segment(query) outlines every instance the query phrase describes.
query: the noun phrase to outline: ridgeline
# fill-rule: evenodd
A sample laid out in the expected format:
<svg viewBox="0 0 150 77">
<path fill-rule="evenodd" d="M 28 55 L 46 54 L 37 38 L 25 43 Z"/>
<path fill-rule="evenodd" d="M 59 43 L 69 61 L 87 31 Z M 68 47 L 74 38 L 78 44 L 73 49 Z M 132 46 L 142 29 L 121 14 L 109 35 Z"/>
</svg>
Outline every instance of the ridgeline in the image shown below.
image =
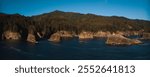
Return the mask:
<svg viewBox="0 0 150 77">
<path fill-rule="evenodd" d="M 102 16 L 91 14 L 83 14 L 71 12 L 64 12 L 56 10 L 56 11 L 39 15 L 30 17 L 23 16 L 18 14 L 12 14 L 12 15 L 0 13 L 0 39 L 2 40 L 6 39 L 21 40 L 26 40 L 30 42 L 35 42 L 40 38 L 44 38 L 49 39 L 52 34 L 57 33 L 59 32 L 61 35 L 66 34 L 66 35 L 70 33 L 71 35 L 75 36 L 79 36 L 84 32 L 88 33 L 88 32 L 96 36 L 96 35 L 99 35 L 95 33 L 99 33 L 100 35 L 100 36 L 105 33 L 107 36 L 107 32 L 109 34 L 119 33 L 119 32 L 124 34 L 122 35 L 129 35 L 136 34 L 136 33 L 141 35 L 144 33 L 149 33 L 150 31 L 150 21 L 134 19 L 130 19 L 123 17 L 113 16 L 107 17 L 109 16 Z"/>
</svg>

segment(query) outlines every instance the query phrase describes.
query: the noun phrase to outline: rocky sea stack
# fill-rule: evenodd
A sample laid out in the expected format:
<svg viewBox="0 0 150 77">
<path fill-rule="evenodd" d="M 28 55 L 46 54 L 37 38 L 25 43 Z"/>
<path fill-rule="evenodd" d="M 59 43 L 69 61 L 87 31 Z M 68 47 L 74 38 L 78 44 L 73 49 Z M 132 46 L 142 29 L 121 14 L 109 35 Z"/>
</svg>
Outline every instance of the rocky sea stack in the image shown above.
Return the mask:
<svg viewBox="0 0 150 77">
<path fill-rule="evenodd" d="M 143 43 L 139 40 L 135 39 L 130 39 L 125 37 L 121 35 L 110 35 L 107 39 L 106 44 L 113 45 L 135 45 Z"/>
<path fill-rule="evenodd" d="M 60 42 L 61 41 L 61 37 L 59 33 L 55 33 L 53 34 L 52 34 L 48 40 L 51 41 L 56 42 Z"/>
</svg>

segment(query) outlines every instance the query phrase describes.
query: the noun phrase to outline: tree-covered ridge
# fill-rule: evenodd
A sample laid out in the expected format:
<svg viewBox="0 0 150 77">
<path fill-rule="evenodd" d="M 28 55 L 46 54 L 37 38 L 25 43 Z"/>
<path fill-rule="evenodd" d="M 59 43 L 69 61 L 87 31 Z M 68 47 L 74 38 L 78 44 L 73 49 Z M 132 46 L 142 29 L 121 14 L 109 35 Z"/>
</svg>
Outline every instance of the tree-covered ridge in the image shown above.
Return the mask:
<svg viewBox="0 0 150 77">
<path fill-rule="evenodd" d="M 122 31 L 136 31 L 143 30 L 146 32 L 150 32 L 150 21 L 142 20 L 137 20 L 129 19 L 124 17 L 110 16 L 112 17 L 104 16 L 100 16 L 92 14 L 83 14 L 71 12 L 64 12 L 56 10 L 56 11 L 39 15 L 30 17 L 26 17 L 18 14 L 14 14 L 12 15 L 0 13 L 0 37 L 2 37 L 2 34 L 6 31 L 19 32 L 23 38 L 24 37 L 26 39 L 28 33 L 30 33 L 36 35 L 37 33 L 37 32 L 43 36 L 44 37 L 49 38 L 50 35 L 58 31 L 60 31 L 64 30 L 74 32 L 77 34 L 78 34 L 83 31 L 97 32 L 98 31 L 107 31 L 111 32 Z"/>
<path fill-rule="evenodd" d="M 143 29 L 144 30 L 148 32 L 150 31 L 150 21 L 138 20 L 133 20 L 123 17 L 112 16 L 112 17 L 103 16 L 99 16 L 91 14 L 83 14 L 70 12 L 54 11 L 54 12 L 43 14 L 38 16 L 34 16 L 31 18 L 39 24 L 44 26 L 41 27 L 45 26 L 43 27 L 50 27 L 48 28 L 52 30 L 51 31 L 63 30 L 74 31 L 78 33 L 79 33 L 84 30 L 86 31 L 90 31 L 95 32 L 100 30 L 104 31 L 108 31 L 113 32 L 118 30 L 121 31 L 135 31 Z"/>
</svg>

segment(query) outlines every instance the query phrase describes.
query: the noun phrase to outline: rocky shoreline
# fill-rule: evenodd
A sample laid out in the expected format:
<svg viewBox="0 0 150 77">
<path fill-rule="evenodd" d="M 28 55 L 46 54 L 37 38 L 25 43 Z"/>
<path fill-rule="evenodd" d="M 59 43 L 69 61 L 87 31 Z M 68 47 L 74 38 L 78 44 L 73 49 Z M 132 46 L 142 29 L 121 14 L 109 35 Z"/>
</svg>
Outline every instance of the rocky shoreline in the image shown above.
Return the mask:
<svg viewBox="0 0 150 77">
<path fill-rule="evenodd" d="M 114 16 L 109 16 L 111 17 L 106 16 L 102 16 L 91 14 L 85 14 L 70 12 L 65 12 L 56 10 L 52 12 L 38 15 L 29 17 L 18 14 L 7 14 L 1 13 L 0 16 L 0 40 L 18 40 L 27 41 L 31 43 L 36 43 L 42 39 L 46 39 L 49 41 L 55 42 L 59 42 L 64 39 L 72 38 L 76 37 L 80 40 L 85 40 L 99 38 L 105 38 L 106 40 L 106 44 L 119 45 L 124 44 L 131 45 L 140 44 L 140 40 L 145 40 L 143 39 L 149 40 L 150 38 L 150 21 L 145 20 L 129 19 L 124 17 Z M 131 39 L 127 37 L 131 36 L 141 36 L 141 38 L 137 39 Z M 114 40 L 117 39 L 119 40 Z"/>
<path fill-rule="evenodd" d="M 106 40 L 106 42 L 105 43 L 109 45 L 135 45 L 143 43 L 139 40 L 150 40 L 150 33 L 143 32 L 139 31 L 133 31 L 131 32 L 127 31 L 128 32 L 119 31 L 114 32 L 104 31 L 106 32 L 102 31 L 95 32 L 85 31 L 80 32 L 82 33 L 76 34 L 74 33 L 76 32 L 65 31 L 61 30 L 63 31 L 57 31 L 57 32 L 52 34 L 49 36 L 48 41 L 56 42 L 60 42 L 62 39 L 63 38 L 71 38 L 78 37 L 80 41 L 81 40 L 91 39 L 98 38 L 105 38 Z M 2 40 L 21 40 L 22 38 L 20 33 L 19 32 L 5 31 L 2 35 Z M 27 38 L 26 36 L 26 41 L 33 43 L 37 43 L 39 41 L 38 38 L 44 38 L 43 36 L 38 33 L 34 34 L 32 33 L 28 33 Z M 141 38 L 137 39 L 131 39 L 126 37 L 129 36 L 134 36 L 132 35 L 138 36 L 142 36 Z"/>
</svg>

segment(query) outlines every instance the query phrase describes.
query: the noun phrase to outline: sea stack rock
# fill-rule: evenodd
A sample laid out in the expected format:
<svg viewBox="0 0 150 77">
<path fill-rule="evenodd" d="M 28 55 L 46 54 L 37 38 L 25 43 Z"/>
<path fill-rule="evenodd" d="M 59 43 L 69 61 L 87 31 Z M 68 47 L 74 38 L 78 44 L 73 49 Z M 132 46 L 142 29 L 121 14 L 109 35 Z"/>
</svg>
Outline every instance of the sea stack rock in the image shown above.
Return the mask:
<svg viewBox="0 0 150 77">
<path fill-rule="evenodd" d="M 16 32 L 9 31 L 5 31 L 2 35 L 2 38 L 8 40 L 17 40 L 21 39 L 21 37 L 20 33 Z"/>
<path fill-rule="evenodd" d="M 27 37 L 27 41 L 33 43 L 37 43 L 35 35 L 31 33 L 29 33 Z"/>
<path fill-rule="evenodd" d="M 61 38 L 61 37 L 59 33 L 55 33 L 53 34 L 52 34 L 50 38 L 47 40 L 54 42 L 60 42 Z"/>
<path fill-rule="evenodd" d="M 150 40 L 150 33 L 143 33 L 142 39 L 149 40 Z"/>
<path fill-rule="evenodd" d="M 132 45 L 141 44 L 142 42 L 136 39 L 130 39 L 125 37 L 121 35 L 110 35 L 107 39 L 106 44 L 113 45 Z"/>
<path fill-rule="evenodd" d="M 84 31 L 79 34 L 79 38 L 80 40 L 89 39 L 93 39 L 93 32 L 88 32 Z"/>
</svg>

